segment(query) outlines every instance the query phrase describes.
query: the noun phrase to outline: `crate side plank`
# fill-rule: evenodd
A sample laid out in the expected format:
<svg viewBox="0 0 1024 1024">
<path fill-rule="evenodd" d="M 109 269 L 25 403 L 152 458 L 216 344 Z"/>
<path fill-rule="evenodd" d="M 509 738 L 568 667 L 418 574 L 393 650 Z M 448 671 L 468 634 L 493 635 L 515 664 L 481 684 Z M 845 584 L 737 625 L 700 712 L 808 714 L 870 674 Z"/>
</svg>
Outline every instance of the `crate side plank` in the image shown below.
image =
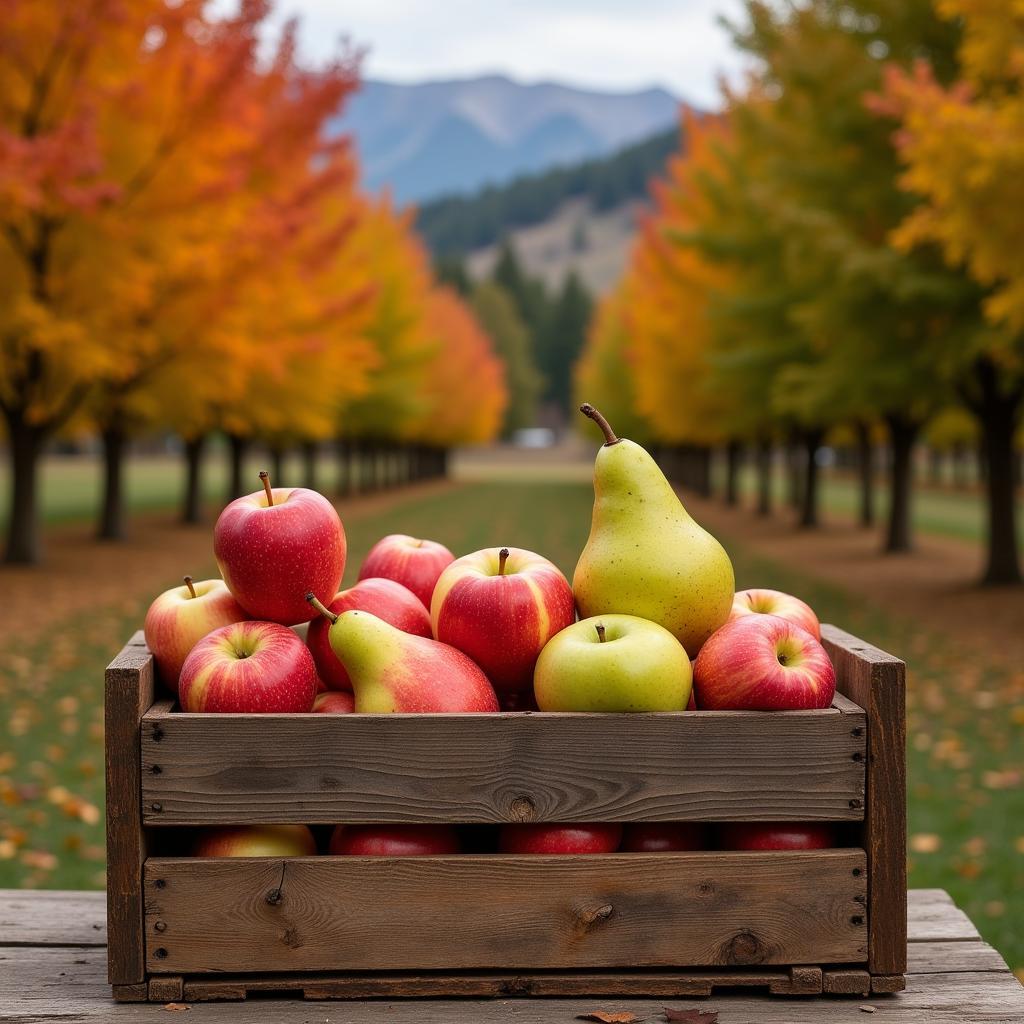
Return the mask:
<svg viewBox="0 0 1024 1024">
<path fill-rule="evenodd" d="M 139 631 L 106 669 L 104 694 L 107 885 L 108 981 L 119 988 L 126 999 L 138 984 L 145 988 L 142 873 L 146 852 L 140 809 L 140 722 L 153 701 L 154 683 L 153 660 Z"/>
<path fill-rule="evenodd" d="M 346 970 L 417 970 L 451 968 L 550 968 L 750 966 L 864 962 L 867 956 L 864 908 L 866 858 L 860 849 L 780 853 L 704 853 L 562 857 L 478 855 L 407 858 L 151 858 L 146 865 L 147 967 L 161 973 Z"/>
<path fill-rule="evenodd" d="M 906 968 L 907 924 L 905 663 L 832 626 L 822 626 L 823 641 L 835 665 L 840 691 L 866 711 L 868 736 L 864 843 L 869 859 L 870 972 L 880 975 L 902 975 Z"/>
<path fill-rule="evenodd" d="M 143 726 L 143 812 L 146 825 L 247 824 L 302 821 L 307 823 L 710 820 L 863 820 L 864 810 L 864 715 L 827 710 L 769 715 L 739 712 L 648 715 L 515 714 L 410 716 L 192 715 L 153 712 Z"/>
</svg>

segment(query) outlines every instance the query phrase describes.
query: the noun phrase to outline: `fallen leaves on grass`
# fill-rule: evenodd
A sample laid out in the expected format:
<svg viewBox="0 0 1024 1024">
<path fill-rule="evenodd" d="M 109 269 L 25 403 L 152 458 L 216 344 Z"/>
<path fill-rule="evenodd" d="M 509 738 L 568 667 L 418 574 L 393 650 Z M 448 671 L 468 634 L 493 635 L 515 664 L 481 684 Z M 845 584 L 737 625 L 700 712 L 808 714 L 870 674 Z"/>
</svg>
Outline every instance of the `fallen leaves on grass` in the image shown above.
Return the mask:
<svg viewBox="0 0 1024 1024">
<path fill-rule="evenodd" d="M 175 1002 L 171 1002 L 164 1005 L 162 1008 L 167 1011 L 176 1012 L 181 1012 L 191 1010 L 191 1005 Z"/>
<path fill-rule="evenodd" d="M 941 837 L 936 834 L 930 833 L 918 833 L 910 837 L 910 846 L 913 851 L 917 853 L 932 853 L 936 852 L 940 849 L 942 842 Z"/>
</svg>

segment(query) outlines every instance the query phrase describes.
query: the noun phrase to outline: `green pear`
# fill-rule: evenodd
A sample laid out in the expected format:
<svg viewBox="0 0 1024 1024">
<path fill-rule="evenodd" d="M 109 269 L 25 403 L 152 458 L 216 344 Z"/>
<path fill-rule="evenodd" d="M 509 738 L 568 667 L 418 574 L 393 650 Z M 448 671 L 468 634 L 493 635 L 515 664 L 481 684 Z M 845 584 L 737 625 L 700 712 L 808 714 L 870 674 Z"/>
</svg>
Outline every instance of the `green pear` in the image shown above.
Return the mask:
<svg viewBox="0 0 1024 1024">
<path fill-rule="evenodd" d="M 452 647 L 434 640 L 404 632 L 368 612 L 354 609 L 336 615 L 309 593 L 307 599 L 319 613 L 330 620 L 329 641 L 332 649 L 347 671 L 354 692 L 356 713 L 412 713 L 497 712 L 499 705 L 494 689 L 482 671 L 469 657 Z"/>
<path fill-rule="evenodd" d="M 691 658 L 696 656 L 704 641 L 730 617 L 735 585 L 732 563 L 720 543 L 694 521 L 649 453 L 637 443 L 616 437 L 608 422 L 594 407 L 584 403 L 580 410 L 600 425 L 607 439 L 596 457 L 594 476 L 595 500 L 590 535 L 574 572 L 573 589 L 581 618 L 618 613 L 655 621 L 674 634 Z"/>
</svg>

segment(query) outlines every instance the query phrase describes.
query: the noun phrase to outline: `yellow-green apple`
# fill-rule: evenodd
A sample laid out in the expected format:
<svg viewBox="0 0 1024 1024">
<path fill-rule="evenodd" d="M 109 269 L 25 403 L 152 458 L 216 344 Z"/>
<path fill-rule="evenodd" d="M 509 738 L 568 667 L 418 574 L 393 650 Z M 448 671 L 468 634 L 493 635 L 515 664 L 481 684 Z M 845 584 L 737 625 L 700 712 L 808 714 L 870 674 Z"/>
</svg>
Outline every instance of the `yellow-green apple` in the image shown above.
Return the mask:
<svg viewBox="0 0 1024 1024">
<path fill-rule="evenodd" d="M 455 828 L 450 825 L 393 824 L 373 824 L 369 825 L 338 825 L 332 834 L 328 851 L 335 855 L 368 856 L 412 856 L 454 854 L 460 852 L 460 844 Z"/>
<path fill-rule="evenodd" d="M 354 695 L 347 691 L 328 691 L 326 692 L 318 693 L 314 701 L 312 711 L 316 713 L 331 714 L 342 714 L 353 713 L 355 709 Z"/>
<path fill-rule="evenodd" d="M 529 690 L 538 655 L 551 638 L 575 620 L 574 595 L 565 577 L 550 561 L 532 552 L 516 548 L 489 548 L 461 557 L 446 568 L 437 583 L 430 608 L 435 638 L 464 652 L 480 666 L 499 692 Z"/>
<path fill-rule="evenodd" d="M 695 662 L 694 679 L 698 707 L 702 710 L 788 710 L 826 708 L 830 706 L 835 692 L 835 672 L 827 653 L 813 635 L 788 620 L 772 615 L 753 614 L 730 620 L 704 644 Z"/>
<path fill-rule="evenodd" d="M 359 580 L 381 577 L 391 579 L 405 586 L 416 595 L 425 607 L 429 610 L 434 587 L 443 570 L 454 560 L 454 555 L 448 548 L 437 542 L 394 533 L 379 540 L 370 550 L 360 568 Z"/>
<path fill-rule="evenodd" d="M 797 597 L 775 590 L 763 588 L 739 591 L 735 594 L 730 618 L 734 619 L 745 615 L 756 614 L 766 614 L 775 615 L 788 620 L 803 628 L 820 640 L 820 624 L 817 616 L 810 606 Z"/>
<path fill-rule="evenodd" d="M 179 703 L 185 712 L 311 712 L 317 691 L 318 679 L 312 657 L 302 640 L 291 630 L 279 624 L 255 621 L 246 621 L 225 626 L 213 631 L 196 644 L 183 665 L 179 683 Z"/>
<path fill-rule="evenodd" d="M 206 857 L 257 857 L 312 856 L 317 854 L 316 840 L 307 825 L 295 824 L 276 824 L 274 825 L 217 827 L 204 830 L 195 842 L 192 850 L 193 856 Z"/>
<path fill-rule="evenodd" d="M 703 850 L 708 848 L 705 826 L 698 822 L 653 822 L 649 823 L 630 823 L 625 826 L 621 849 L 625 852 L 658 852 Z"/>
<path fill-rule="evenodd" d="M 217 579 L 194 582 L 190 576 L 184 576 L 184 586 L 171 588 L 157 597 L 150 606 L 145 617 L 144 628 L 146 643 L 154 657 L 160 679 L 172 693 L 177 694 L 179 677 L 184 660 L 197 642 L 210 632 L 224 625 L 245 620 L 249 617 L 231 594 L 223 580 Z"/>
<path fill-rule="evenodd" d="M 825 823 L 766 822 L 736 822 L 722 825 L 719 834 L 719 844 L 722 849 L 731 850 L 808 850 L 830 848 L 836 845 L 835 829 L 832 825 Z"/>
<path fill-rule="evenodd" d="M 545 854 L 558 855 L 611 853 L 618 849 L 622 839 L 623 825 L 616 823 L 530 823 L 502 825 L 499 835 L 499 849 L 501 853 L 518 854 Z"/>
<path fill-rule="evenodd" d="M 347 670 L 354 692 L 356 713 L 496 712 L 499 708 L 497 697 L 488 679 L 472 660 L 454 648 L 431 639 L 404 632 L 368 612 L 353 609 L 336 615 L 309 593 L 310 604 L 332 623 L 329 632 L 330 645 Z"/>
<path fill-rule="evenodd" d="M 337 592 L 345 569 L 347 547 L 344 527 L 334 507 L 323 495 L 305 488 L 271 488 L 267 473 L 261 472 L 264 490 L 234 500 L 221 513 L 214 528 L 214 554 L 228 588 L 251 618 L 291 625 L 309 621 L 313 614 L 304 597 L 309 589 L 328 598 Z"/>
<path fill-rule="evenodd" d="M 368 612 L 405 632 L 425 637 L 432 637 L 430 617 L 422 602 L 406 587 L 388 578 L 370 578 L 361 581 L 352 587 L 336 594 L 326 607 L 336 614 L 355 609 Z M 320 615 L 315 615 L 307 630 L 306 640 L 321 678 L 329 689 L 351 691 L 351 683 L 344 667 L 331 648 L 329 638 L 330 620 Z"/>
<path fill-rule="evenodd" d="M 536 665 L 533 688 L 540 711 L 617 712 L 685 711 L 690 696 L 692 679 L 691 663 L 683 647 L 672 633 L 657 623 L 631 615 L 611 614 L 585 619 L 568 626 L 550 640 L 541 653 Z"/>
</svg>

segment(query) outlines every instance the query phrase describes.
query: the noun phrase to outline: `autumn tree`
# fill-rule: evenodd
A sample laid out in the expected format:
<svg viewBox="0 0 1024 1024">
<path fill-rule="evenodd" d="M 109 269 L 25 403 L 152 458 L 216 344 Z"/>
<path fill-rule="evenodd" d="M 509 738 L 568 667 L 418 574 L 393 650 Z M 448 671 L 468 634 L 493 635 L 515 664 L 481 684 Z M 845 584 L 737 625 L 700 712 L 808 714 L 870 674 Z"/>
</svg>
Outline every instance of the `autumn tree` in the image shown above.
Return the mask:
<svg viewBox="0 0 1024 1024">
<path fill-rule="evenodd" d="M 937 244 L 951 267 L 964 268 L 987 294 L 984 309 L 988 328 L 974 333 L 963 346 L 953 375 L 961 399 L 978 421 L 987 473 L 988 547 L 984 581 L 992 584 L 1021 582 L 1016 515 L 1015 435 L 1019 429 L 1024 398 L 1024 160 L 1024 14 L 1013 0 L 937 0 L 936 5 L 951 31 L 962 26 L 959 79 L 951 82 L 946 66 L 925 53 L 913 69 L 890 68 L 884 96 L 877 98 L 876 111 L 901 118 L 895 139 L 906 168 L 902 181 L 908 192 L 924 200 L 908 212 L 894 239 L 902 252 L 913 252 L 923 244 Z"/>
</svg>

